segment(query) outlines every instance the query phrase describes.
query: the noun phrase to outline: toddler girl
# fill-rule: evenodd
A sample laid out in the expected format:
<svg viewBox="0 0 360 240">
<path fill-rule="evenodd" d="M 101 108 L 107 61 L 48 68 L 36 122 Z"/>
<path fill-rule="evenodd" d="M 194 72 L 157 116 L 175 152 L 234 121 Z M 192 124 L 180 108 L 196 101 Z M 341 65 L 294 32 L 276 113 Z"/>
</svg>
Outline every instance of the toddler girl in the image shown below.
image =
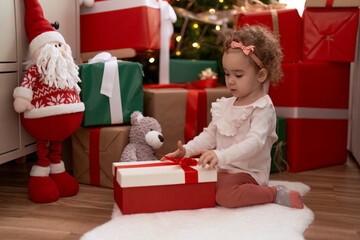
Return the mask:
<svg viewBox="0 0 360 240">
<path fill-rule="evenodd" d="M 277 139 L 276 130 L 276 116 L 274 107 L 270 98 L 265 92 L 263 86 L 268 80 L 275 84 L 282 76 L 281 64 L 282 54 L 279 42 L 269 30 L 260 26 L 246 26 L 241 29 L 230 34 L 224 43 L 223 66 L 225 74 L 226 85 L 234 97 L 218 99 L 211 107 L 212 121 L 203 132 L 185 145 L 179 141 L 177 150 L 166 156 L 177 158 L 200 155 L 199 164 L 204 167 L 208 164 L 210 168 L 216 167 L 218 174 L 216 197 L 217 204 L 227 207 L 237 207 L 268 203 L 275 203 L 294 208 L 303 208 L 302 198 L 298 192 L 289 190 L 282 186 L 268 187 L 271 162 L 271 148 Z"/>
</svg>

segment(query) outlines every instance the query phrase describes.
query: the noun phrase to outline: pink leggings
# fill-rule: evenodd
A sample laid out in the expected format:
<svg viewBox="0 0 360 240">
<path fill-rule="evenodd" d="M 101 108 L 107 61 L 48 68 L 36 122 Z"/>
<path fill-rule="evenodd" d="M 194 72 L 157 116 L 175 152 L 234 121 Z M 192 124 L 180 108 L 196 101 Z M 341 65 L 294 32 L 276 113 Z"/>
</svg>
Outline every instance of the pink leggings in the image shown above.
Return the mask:
<svg viewBox="0 0 360 240">
<path fill-rule="evenodd" d="M 276 187 L 266 187 L 258 185 L 258 184 L 253 177 L 246 173 L 237 173 L 233 174 L 225 173 L 218 172 L 217 188 L 216 193 L 216 200 L 217 204 L 222 206 L 231 208 L 236 207 L 246 206 L 258 204 L 271 203 L 275 202 L 276 192 Z"/>
</svg>

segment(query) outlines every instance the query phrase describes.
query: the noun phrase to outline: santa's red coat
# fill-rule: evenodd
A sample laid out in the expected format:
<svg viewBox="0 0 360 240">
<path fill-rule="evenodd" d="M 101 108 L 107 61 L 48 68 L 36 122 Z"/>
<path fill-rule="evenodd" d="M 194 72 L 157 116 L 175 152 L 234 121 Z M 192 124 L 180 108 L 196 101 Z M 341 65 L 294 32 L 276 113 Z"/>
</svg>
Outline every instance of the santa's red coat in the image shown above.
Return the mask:
<svg viewBox="0 0 360 240">
<path fill-rule="evenodd" d="M 35 139 L 58 140 L 62 140 L 70 136 L 80 125 L 83 117 L 84 105 L 81 101 L 79 95 L 74 88 L 72 89 L 67 88 L 63 89 L 58 88 L 55 86 L 50 86 L 44 83 L 38 72 L 37 67 L 33 66 L 26 73 L 23 81 L 19 87 L 28 92 L 32 92 L 31 104 L 35 107 L 32 110 L 24 112 L 22 115 L 23 124 L 25 128 Z"/>
</svg>

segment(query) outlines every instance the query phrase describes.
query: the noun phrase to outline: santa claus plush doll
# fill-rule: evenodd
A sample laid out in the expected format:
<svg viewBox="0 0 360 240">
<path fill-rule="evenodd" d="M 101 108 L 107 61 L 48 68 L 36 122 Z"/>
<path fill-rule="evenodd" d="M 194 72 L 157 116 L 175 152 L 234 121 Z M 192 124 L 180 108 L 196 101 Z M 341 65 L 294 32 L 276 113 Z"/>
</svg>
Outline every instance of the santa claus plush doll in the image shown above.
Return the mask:
<svg viewBox="0 0 360 240">
<path fill-rule="evenodd" d="M 25 17 L 25 29 L 28 37 L 30 54 L 34 65 L 26 73 L 20 86 L 15 89 L 13 94 L 15 111 L 21 114 L 22 123 L 27 131 L 33 136 L 37 143 L 37 150 L 38 162 L 31 169 L 28 187 L 29 198 L 36 203 L 55 202 L 60 197 L 66 197 L 76 195 L 79 189 L 77 181 L 69 174 L 65 170 L 61 155 L 61 141 L 67 138 L 80 126 L 83 116 L 84 106 L 79 97 L 80 89 L 76 82 L 80 82 L 78 75 L 78 68 L 73 60 L 70 48 L 66 43 L 62 35 L 53 29 L 49 22 L 44 18 L 41 6 L 37 0 L 25 0 L 26 12 Z"/>
</svg>

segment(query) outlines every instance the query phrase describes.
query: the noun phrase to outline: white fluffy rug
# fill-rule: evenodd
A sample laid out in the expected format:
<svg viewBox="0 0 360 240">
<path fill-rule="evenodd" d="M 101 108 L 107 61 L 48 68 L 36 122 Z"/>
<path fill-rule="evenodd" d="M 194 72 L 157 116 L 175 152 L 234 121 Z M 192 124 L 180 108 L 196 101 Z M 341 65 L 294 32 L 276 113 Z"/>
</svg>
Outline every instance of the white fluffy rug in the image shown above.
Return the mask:
<svg viewBox="0 0 360 240">
<path fill-rule="evenodd" d="M 281 206 L 274 204 L 267 204 L 233 209 L 229 209 L 221 207 L 193 210 L 175 211 L 143 214 L 123 215 L 115 203 L 112 220 L 98 227 L 83 235 L 81 240 L 168 240 L 200 240 L 204 239 L 209 240 L 228 240 L 232 239 L 271 240 L 293 240 L 304 239 L 303 234 L 305 230 L 311 223 L 314 219 L 314 213 L 306 206 L 300 210 Z M 281 184 L 291 189 L 299 191 L 303 195 L 310 190 L 309 186 L 298 182 L 270 181 L 270 185 L 274 185 Z"/>
</svg>

